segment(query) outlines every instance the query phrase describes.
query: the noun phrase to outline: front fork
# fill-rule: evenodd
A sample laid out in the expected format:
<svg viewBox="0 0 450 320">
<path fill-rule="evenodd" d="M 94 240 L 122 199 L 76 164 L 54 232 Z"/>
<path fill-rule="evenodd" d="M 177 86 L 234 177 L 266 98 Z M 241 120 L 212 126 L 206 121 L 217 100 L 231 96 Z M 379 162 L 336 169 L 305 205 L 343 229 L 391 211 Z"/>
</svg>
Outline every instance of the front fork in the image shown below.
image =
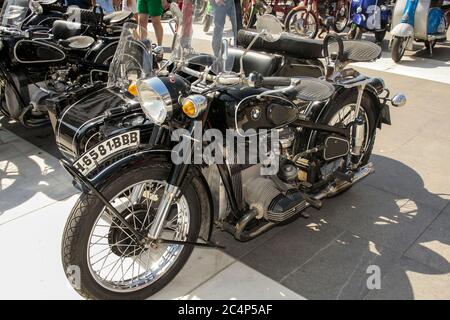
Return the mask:
<svg viewBox="0 0 450 320">
<path fill-rule="evenodd" d="M 188 150 L 188 154 L 183 156 L 184 161 L 178 164 L 173 165 L 169 175 L 165 189 L 153 222 L 147 235 L 149 240 L 157 240 L 160 235 L 167 217 L 169 213 L 173 203 L 175 203 L 180 195 L 180 189 L 189 169 L 189 160 L 191 159 L 192 151 L 194 147 L 190 139 L 182 141 L 190 143 L 190 148 L 184 148 L 184 150 Z M 192 135 L 196 128 L 202 122 L 193 121 L 187 129 Z M 159 126 L 157 130 L 162 130 Z"/>
</svg>

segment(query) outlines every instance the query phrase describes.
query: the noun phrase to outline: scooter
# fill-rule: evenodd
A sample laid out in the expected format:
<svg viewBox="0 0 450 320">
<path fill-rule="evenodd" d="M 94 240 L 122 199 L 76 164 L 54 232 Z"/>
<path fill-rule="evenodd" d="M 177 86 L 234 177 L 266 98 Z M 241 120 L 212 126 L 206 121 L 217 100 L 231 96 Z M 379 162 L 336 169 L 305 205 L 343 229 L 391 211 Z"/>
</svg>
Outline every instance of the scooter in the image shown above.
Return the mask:
<svg viewBox="0 0 450 320">
<path fill-rule="evenodd" d="M 376 42 L 381 43 L 385 37 L 386 33 L 390 26 L 392 17 L 392 10 L 389 8 L 387 0 L 352 0 L 350 8 L 351 28 L 348 34 L 348 39 L 361 39 L 362 35 L 366 30 L 374 33 Z"/>
<path fill-rule="evenodd" d="M 392 58 L 395 62 L 399 62 L 402 58 L 406 50 L 413 50 L 413 40 L 424 43 L 426 48 L 433 54 L 433 48 L 437 42 L 444 42 L 448 39 L 446 35 L 449 26 L 446 14 L 450 11 L 450 5 L 443 5 L 444 1 L 440 0 L 435 1 L 429 0 L 398 0 L 394 9 L 393 24 L 391 46 L 391 54 Z"/>
</svg>

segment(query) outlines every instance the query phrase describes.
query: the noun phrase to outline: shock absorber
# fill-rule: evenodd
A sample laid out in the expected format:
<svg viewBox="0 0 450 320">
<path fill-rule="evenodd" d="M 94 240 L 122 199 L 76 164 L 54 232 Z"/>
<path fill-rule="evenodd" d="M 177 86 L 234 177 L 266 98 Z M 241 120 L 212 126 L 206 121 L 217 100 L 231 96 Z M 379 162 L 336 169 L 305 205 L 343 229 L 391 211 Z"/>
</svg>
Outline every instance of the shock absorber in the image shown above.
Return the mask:
<svg viewBox="0 0 450 320">
<path fill-rule="evenodd" d="M 365 134 L 364 125 L 364 121 L 359 117 L 357 118 L 356 118 L 354 126 L 353 143 L 351 154 L 358 157 L 360 156 L 362 151 L 364 139 L 364 132 Z"/>
</svg>

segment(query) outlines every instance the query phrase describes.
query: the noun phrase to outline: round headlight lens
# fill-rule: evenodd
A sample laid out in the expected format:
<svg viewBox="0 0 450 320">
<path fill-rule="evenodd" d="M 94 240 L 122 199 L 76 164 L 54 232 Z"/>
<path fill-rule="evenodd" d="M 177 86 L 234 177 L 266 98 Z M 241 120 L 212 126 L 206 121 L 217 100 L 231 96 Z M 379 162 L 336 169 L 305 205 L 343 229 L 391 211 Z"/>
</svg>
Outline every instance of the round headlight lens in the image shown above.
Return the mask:
<svg viewBox="0 0 450 320">
<path fill-rule="evenodd" d="M 171 98 L 168 90 L 164 83 L 158 78 L 154 77 L 149 79 L 137 81 L 137 85 L 138 98 L 144 113 L 147 117 L 155 123 L 160 125 L 165 121 L 168 115 L 172 110 Z"/>
</svg>

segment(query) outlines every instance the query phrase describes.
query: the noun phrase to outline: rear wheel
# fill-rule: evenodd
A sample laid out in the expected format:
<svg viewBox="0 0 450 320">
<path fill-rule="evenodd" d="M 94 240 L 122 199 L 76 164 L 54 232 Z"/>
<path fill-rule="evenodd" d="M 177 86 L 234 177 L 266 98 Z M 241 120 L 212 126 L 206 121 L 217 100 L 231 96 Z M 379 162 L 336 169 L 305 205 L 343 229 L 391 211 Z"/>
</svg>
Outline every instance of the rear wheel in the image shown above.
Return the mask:
<svg viewBox="0 0 450 320">
<path fill-rule="evenodd" d="M 402 37 L 394 37 L 393 41 L 392 42 L 391 54 L 392 58 L 395 62 L 399 62 L 402 58 L 406 50 L 407 42 L 408 42 L 408 38 Z"/>
<path fill-rule="evenodd" d="M 359 162 L 360 166 L 366 165 L 369 162 L 375 140 L 375 133 L 377 114 L 376 108 L 372 99 L 366 91 L 362 96 L 361 105 L 358 111 L 358 120 L 360 120 L 363 125 L 363 129 L 362 133 L 363 139 L 361 145 L 361 152 L 357 159 L 352 158 L 353 162 Z M 329 108 L 323 112 L 318 121 L 320 123 L 340 127 L 345 127 L 353 120 L 353 114 L 356 110 L 356 103 L 358 94 L 356 90 L 350 90 L 338 96 Z M 308 149 L 316 145 L 320 145 L 323 140 L 328 134 L 322 136 L 321 140 L 321 134 L 313 131 Z M 352 150 L 356 141 L 352 141 L 350 148 Z"/>
<path fill-rule="evenodd" d="M 291 10 L 287 16 L 285 22 L 285 31 L 297 34 L 297 35 L 308 38 L 313 39 L 316 37 L 319 31 L 319 21 L 317 17 L 314 13 L 310 12 L 305 9 L 298 10 Z"/>
<path fill-rule="evenodd" d="M 77 202 L 67 221 L 62 240 L 62 260 L 64 269 L 75 290 L 86 298 L 103 299 L 145 299 L 157 292 L 173 279 L 184 265 L 192 252 L 193 247 L 173 244 L 154 243 L 153 245 L 143 245 L 135 240 L 128 229 L 115 217 L 109 211 L 97 197 L 84 193 Z M 101 192 L 119 212 L 123 218 L 144 234 L 149 230 L 164 192 L 167 178 L 170 171 L 170 165 L 154 163 L 124 172 L 114 183 L 102 188 Z M 170 211 L 160 238 L 182 241 L 196 241 L 200 227 L 200 202 L 194 188 L 189 181 L 181 189 L 181 195 Z"/>
</svg>

